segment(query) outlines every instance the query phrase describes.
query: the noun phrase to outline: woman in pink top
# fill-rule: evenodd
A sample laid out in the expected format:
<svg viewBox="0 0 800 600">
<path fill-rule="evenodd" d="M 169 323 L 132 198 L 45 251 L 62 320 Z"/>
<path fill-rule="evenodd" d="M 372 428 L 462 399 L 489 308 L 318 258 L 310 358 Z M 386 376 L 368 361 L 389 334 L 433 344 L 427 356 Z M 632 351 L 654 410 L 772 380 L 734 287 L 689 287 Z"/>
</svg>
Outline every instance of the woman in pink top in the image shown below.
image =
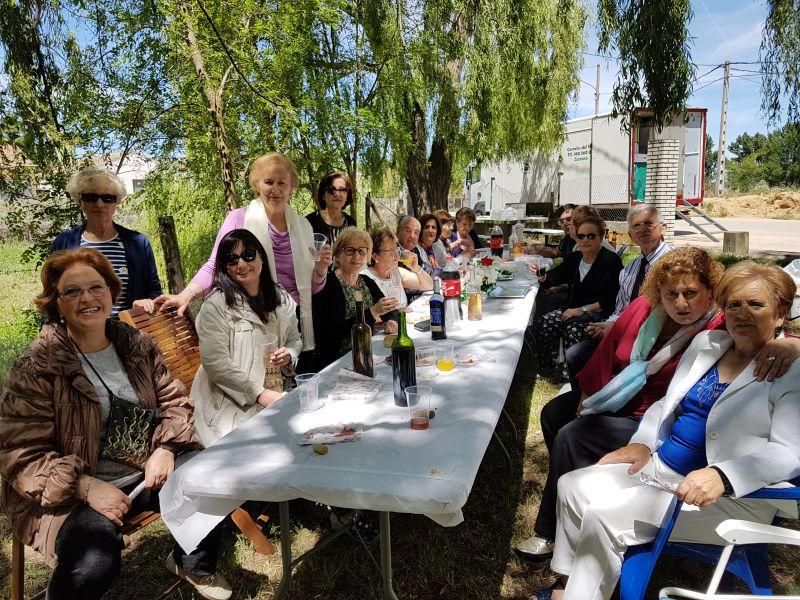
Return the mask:
<svg viewBox="0 0 800 600">
<path fill-rule="evenodd" d="M 272 276 L 292 297 L 300 307 L 300 328 L 303 340 L 303 351 L 314 350 L 311 296 L 323 288 L 332 259 L 330 245 L 325 245 L 318 260 L 314 262 L 313 249 L 313 233 L 310 223 L 292 210 L 288 202 L 300 182 L 292 160 L 274 151 L 254 160 L 249 177 L 249 183 L 256 197 L 245 207 L 234 210 L 228 214 L 219 231 L 210 258 L 181 293 L 176 295 L 163 295 L 156 299 L 156 306 L 168 307 L 175 306 L 181 315 L 189 302 L 208 293 L 212 286 L 217 248 L 220 240 L 230 231 L 240 228 L 248 229 L 257 237 L 266 250 Z"/>
</svg>

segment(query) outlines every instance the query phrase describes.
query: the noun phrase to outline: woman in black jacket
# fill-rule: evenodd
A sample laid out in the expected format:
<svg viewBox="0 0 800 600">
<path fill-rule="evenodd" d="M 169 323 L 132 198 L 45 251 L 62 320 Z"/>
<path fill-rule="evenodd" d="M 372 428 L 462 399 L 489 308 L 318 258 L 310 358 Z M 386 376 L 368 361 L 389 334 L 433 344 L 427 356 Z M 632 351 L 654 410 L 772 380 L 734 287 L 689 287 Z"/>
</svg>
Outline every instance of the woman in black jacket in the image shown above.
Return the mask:
<svg viewBox="0 0 800 600">
<path fill-rule="evenodd" d="M 623 267 L 621 260 L 616 254 L 602 246 L 606 228 L 605 222 L 597 216 L 588 215 L 575 222 L 578 252 L 571 252 L 559 266 L 547 273 L 545 280 L 555 285 L 564 284 L 569 285 L 567 308 L 549 312 L 536 319 L 533 328 L 533 340 L 537 350 L 540 374 L 554 371 L 562 338 L 564 345 L 564 350 L 588 337 L 586 326 L 590 323 L 602 321 L 614 311 L 616 298 L 619 288 L 619 274 Z"/>
<path fill-rule="evenodd" d="M 366 323 L 373 329 L 376 323 L 384 322 L 384 330 L 388 333 L 396 333 L 396 322 L 382 320 L 398 307 L 395 297 L 385 297 L 373 280 L 360 274 L 372 253 L 372 241 L 369 234 L 354 227 L 348 227 L 340 232 L 333 246 L 334 276 L 329 276 L 324 288 L 312 297 L 312 306 L 314 317 L 314 332 L 320 370 L 351 351 L 351 329 L 357 318 L 355 294 L 361 292 Z"/>
</svg>

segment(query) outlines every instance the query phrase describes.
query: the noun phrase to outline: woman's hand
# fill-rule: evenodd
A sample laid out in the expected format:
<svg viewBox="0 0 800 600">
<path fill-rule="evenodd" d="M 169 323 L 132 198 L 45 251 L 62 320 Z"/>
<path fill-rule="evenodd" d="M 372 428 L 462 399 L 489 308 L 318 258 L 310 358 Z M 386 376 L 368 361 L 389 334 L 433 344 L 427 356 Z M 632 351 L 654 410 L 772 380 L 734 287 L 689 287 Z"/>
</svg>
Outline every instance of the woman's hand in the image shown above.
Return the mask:
<svg viewBox="0 0 800 600">
<path fill-rule="evenodd" d="M 467 236 L 467 237 L 458 239 L 458 241 L 463 251 L 467 252 L 475 250 L 475 245 L 471 237 Z"/>
<path fill-rule="evenodd" d="M 566 308 L 561 314 L 561 321 L 565 321 L 581 316 L 582 312 L 580 308 Z"/>
<path fill-rule="evenodd" d="M 283 397 L 287 393 L 283 392 L 278 392 L 271 390 L 265 390 L 257 397 L 257 403 L 261 406 L 265 408 L 271 406 Z"/>
<path fill-rule="evenodd" d="M 757 381 L 772 381 L 777 378 L 782 377 L 797 358 L 800 357 L 800 339 L 787 337 L 778 339 L 770 340 L 755 357 L 756 363 L 754 374 Z"/>
<path fill-rule="evenodd" d="M 322 279 L 327 275 L 327 272 L 333 260 L 332 248 L 329 244 L 325 244 L 319 252 L 319 259 L 315 262 L 314 267 L 315 275 L 317 280 Z"/>
<path fill-rule="evenodd" d="M 587 332 L 592 338 L 597 339 L 602 339 L 611 329 L 614 322 L 606 321 L 601 322 L 591 323 L 587 325 Z"/>
<path fill-rule="evenodd" d="M 379 320 L 381 316 L 397 308 L 398 302 L 396 298 L 391 296 L 384 296 L 370 307 L 370 310 L 375 320 Z"/>
<path fill-rule="evenodd" d="M 140 299 L 134 301 L 132 305 L 134 307 L 140 308 L 147 312 L 147 313 L 152 314 L 156 309 L 155 301 L 151 299 Z"/>
<path fill-rule="evenodd" d="M 145 488 L 150 489 L 157 489 L 162 487 L 174 469 L 174 462 L 175 456 L 171 451 L 164 448 L 157 448 L 150 456 L 145 466 Z"/>
<path fill-rule="evenodd" d="M 86 502 L 90 508 L 107 518 L 113 523 L 118 526 L 122 526 L 124 517 L 130 509 L 132 501 L 129 497 L 115 486 L 111 484 L 95 478 L 88 477 L 87 483 L 88 487 L 88 491 L 86 495 Z"/>
<path fill-rule="evenodd" d="M 270 361 L 273 366 L 283 366 L 288 365 L 291 361 L 291 355 L 288 350 L 284 347 L 280 347 L 272 352 L 270 356 Z"/>
<path fill-rule="evenodd" d="M 598 461 L 598 464 L 630 464 L 627 474 L 632 475 L 640 471 L 647 463 L 650 459 L 650 450 L 647 446 L 638 443 L 634 443 L 607 454 Z"/>
<path fill-rule="evenodd" d="M 398 324 L 394 320 L 390 320 L 383 323 L 384 325 L 384 334 L 397 334 L 398 330 Z"/>
<path fill-rule="evenodd" d="M 195 295 L 191 289 L 187 287 L 185 290 L 178 294 L 163 294 L 154 300 L 154 308 L 162 311 L 172 307 L 177 308 L 177 314 L 182 317 L 190 302 L 194 299 Z"/>
<path fill-rule="evenodd" d="M 719 474 L 716 470 L 709 467 L 707 467 L 690 472 L 680 483 L 676 491 L 676 496 L 681 500 L 689 504 L 704 508 L 716 502 L 724 494 L 724 484 Z"/>
</svg>

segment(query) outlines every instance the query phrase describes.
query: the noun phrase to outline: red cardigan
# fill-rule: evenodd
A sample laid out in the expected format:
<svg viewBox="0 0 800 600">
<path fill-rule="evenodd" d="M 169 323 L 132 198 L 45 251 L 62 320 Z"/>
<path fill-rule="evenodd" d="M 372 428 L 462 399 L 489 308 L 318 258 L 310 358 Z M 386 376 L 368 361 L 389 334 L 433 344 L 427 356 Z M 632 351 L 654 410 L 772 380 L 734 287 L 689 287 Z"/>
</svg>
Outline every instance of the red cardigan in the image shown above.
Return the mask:
<svg viewBox="0 0 800 600">
<path fill-rule="evenodd" d="M 630 357 L 633 345 L 640 328 L 652 310 L 646 296 L 639 296 L 621 314 L 619 318 L 601 342 L 577 377 L 583 392 L 590 396 L 599 390 L 630 363 Z M 620 416 L 631 416 L 640 418 L 649 407 L 664 396 L 670 383 L 682 355 L 680 352 L 664 365 L 661 370 L 650 376 L 642 390 L 637 394 L 616 414 Z M 724 314 L 720 312 L 707 323 L 705 329 L 724 329 Z"/>
</svg>

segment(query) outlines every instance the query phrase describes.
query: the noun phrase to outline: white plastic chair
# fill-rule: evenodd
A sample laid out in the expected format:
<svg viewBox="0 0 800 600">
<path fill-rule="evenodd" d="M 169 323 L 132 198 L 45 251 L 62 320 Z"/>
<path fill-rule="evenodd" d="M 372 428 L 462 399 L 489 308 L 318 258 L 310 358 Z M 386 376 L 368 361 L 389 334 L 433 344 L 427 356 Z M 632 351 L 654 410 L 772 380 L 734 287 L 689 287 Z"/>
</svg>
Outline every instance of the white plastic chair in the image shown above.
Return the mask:
<svg viewBox="0 0 800 600">
<path fill-rule="evenodd" d="M 676 598 L 687 598 L 693 600 L 749 600 L 762 597 L 749 594 L 718 594 L 717 590 L 734 547 L 738 544 L 780 544 L 796 546 L 800 546 L 800 532 L 780 527 L 741 520 L 730 519 L 721 523 L 716 529 L 717 534 L 728 542 L 723 550 L 706 592 L 700 592 L 673 587 L 667 587 L 660 590 L 659 595 L 659 600 L 672 600 Z M 800 595 L 783 595 L 770 597 L 788 600 L 800 600 Z"/>
</svg>

